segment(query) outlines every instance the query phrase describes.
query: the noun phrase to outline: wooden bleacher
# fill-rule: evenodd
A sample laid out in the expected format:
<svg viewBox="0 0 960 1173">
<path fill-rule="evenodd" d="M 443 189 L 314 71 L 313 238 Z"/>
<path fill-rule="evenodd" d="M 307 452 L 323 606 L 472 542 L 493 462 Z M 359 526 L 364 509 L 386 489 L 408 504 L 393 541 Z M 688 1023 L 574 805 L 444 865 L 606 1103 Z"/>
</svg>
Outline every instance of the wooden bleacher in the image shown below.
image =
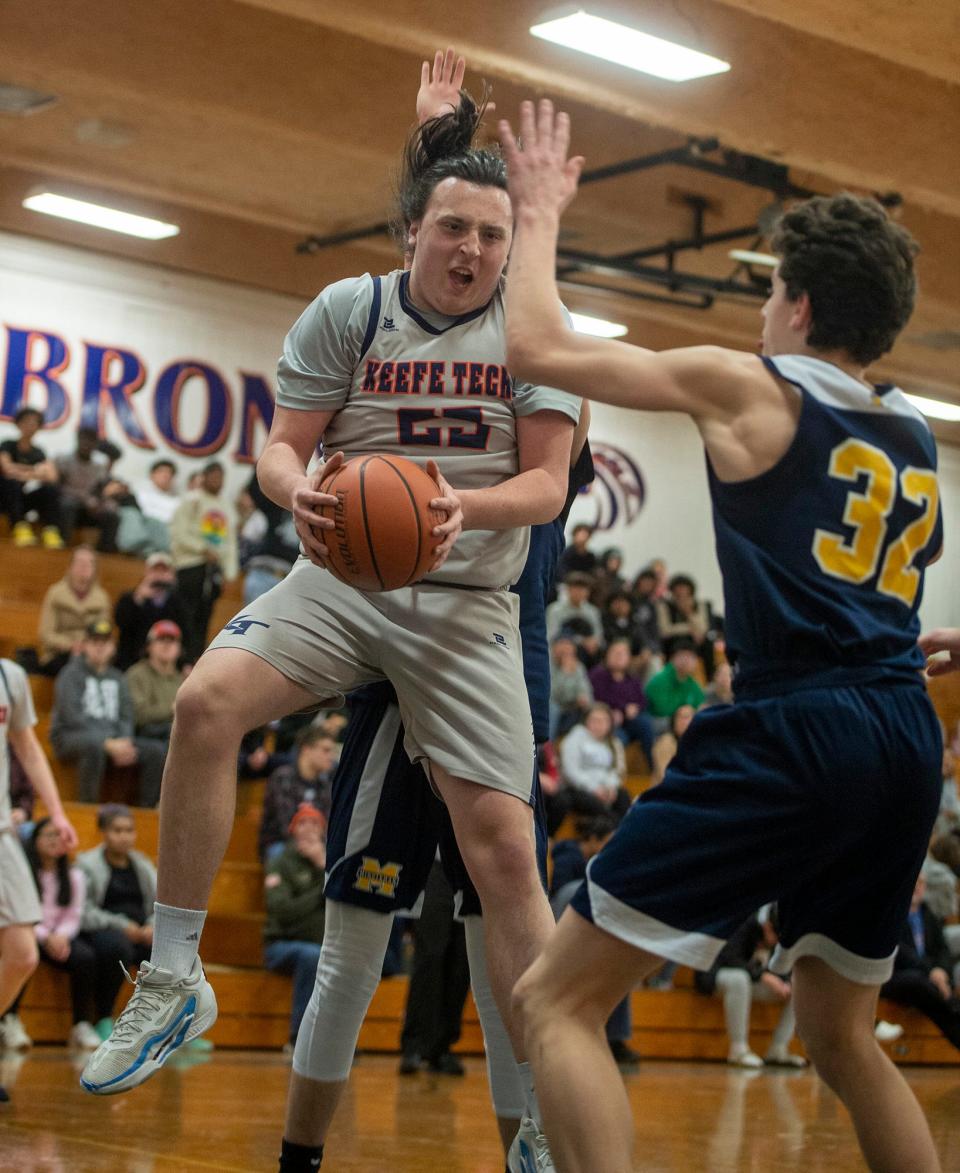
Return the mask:
<svg viewBox="0 0 960 1173">
<path fill-rule="evenodd" d="M 215 882 L 203 942 L 203 957 L 219 998 L 220 1016 L 209 1037 L 221 1047 L 279 1048 L 287 1039 L 290 1003 L 290 981 L 261 969 L 263 911 L 261 870 L 255 850 L 264 782 L 256 781 L 238 783 L 237 814 L 226 857 Z M 723 1060 L 727 1046 L 720 1000 L 695 993 L 690 970 L 679 970 L 674 991 L 638 990 L 633 993 L 634 1047 L 646 1058 Z M 8 540 L 0 540 L 0 655 L 11 657 L 16 647 L 35 642 L 40 606 L 45 589 L 64 573 L 69 552 L 15 550 Z M 26 1028 L 36 1042 L 62 1043 L 71 1028 L 67 977 L 42 965 L 27 988 L 21 1011 Z M 887 1047 L 896 1062 L 957 1065 L 957 1053 L 924 1016 L 889 1003 L 881 1006 L 881 1015 L 905 1026 L 904 1037 Z M 99 842 L 95 806 L 73 802 L 73 773 L 54 760 L 47 739 L 54 682 L 43 677 L 30 677 L 38 716 L 38 734 L 47 749 L 83 850 Z M 408 979 L 396 976 L 380 983 L 360 1036 L 361 1050 L 397 1052 Z M 100 580 L 114 599 L 139 581 L 142 563 L 120 556 L 100 556 Z M 953 729 L 960 715 L 960 676 L 932 681 L 931 691 L 942 718 Z M 759 1003 L 752 1009 L 751 1038 L 755 1050 L 765 1050 L 777 1018 L 778 1007 Z M 156 858 L 158 819 L 156 811 L 137 810 L 138 848 Z M 482 1054 L 482 1039 L 472 999 L 465 1010 L 463 1036 L 455 1049 L 462 1053 Z M 223 623 L 240 608 L 240 586 L 233 583 L 218 603 L 213 624 Z M 627 780 L 632 794 L 641 793 L 650 780 L 637 772 Z"/>
</svg>

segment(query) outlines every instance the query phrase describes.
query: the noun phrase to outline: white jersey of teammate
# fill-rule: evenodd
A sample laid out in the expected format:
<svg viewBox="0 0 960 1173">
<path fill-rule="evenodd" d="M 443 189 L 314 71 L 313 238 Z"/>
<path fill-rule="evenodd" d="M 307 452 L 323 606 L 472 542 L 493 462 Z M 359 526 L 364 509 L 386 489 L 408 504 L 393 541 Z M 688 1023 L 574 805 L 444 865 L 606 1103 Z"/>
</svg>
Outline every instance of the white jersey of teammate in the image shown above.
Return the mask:
<svg viewBox="0 0 960 1173">
<path fill-rule="evenodd" d="M 458 318 L 420 310 L 408 299 L 408 273 L 395 271 L 385 276 L 349 278 L 328 286 L 306 310 L 288 333 L 278 370 L 278 405 L 290 409 L 336 411 L 324 435 L 326 452 L 344 451 L 346 459 L 367 453 L 394 452 L 422 463 L 435 458 L 443 476 L 457 489 L 476 489 L 498 484 L 519 473 L 515 418 L 544 410 L 556 410 L 578 421 L 580 399 L 556 389 L 515 382 L 506 371 L 504 308 L 502 286 L 487 305 Z M 443 566 L 429 575 L 430 582 L 497 588 L 515 583 L 526 561 L 530 530 L 525 527 L 498 531 L 476 530 L 462 533 Z"/>
<path fill-rule="evenodd" d="M 10 753 L 8 738 L 9 733 L 35 725 L 37 720 L 27 675 L 21 667 L 9 660 L 3 659 L 0 663 L 0 832 L 12 829 L 10 794 Z"/>
</svg>

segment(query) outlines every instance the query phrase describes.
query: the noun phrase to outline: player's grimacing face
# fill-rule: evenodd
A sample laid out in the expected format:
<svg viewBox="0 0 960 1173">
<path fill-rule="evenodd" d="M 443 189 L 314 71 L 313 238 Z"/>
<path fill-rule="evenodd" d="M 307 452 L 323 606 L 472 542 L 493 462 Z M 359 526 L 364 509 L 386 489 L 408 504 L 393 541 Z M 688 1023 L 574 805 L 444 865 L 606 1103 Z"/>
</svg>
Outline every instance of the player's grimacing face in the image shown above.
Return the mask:
<svg viewBox="0 0 960 1173">
<path fill-rule="evenodd" d="M 410 291 L 414 303 L 424 308 L 451 315 L 462 315 L 484 306 L 494 294 L 506 264 L 512 238 L 512 212 L 508 194 L 500 188 L 476 185 L 457 178 L 441 180 L 433 191 L 422 219 L 411 224 L 410 237 L 413 249 Z"/>
</svg>

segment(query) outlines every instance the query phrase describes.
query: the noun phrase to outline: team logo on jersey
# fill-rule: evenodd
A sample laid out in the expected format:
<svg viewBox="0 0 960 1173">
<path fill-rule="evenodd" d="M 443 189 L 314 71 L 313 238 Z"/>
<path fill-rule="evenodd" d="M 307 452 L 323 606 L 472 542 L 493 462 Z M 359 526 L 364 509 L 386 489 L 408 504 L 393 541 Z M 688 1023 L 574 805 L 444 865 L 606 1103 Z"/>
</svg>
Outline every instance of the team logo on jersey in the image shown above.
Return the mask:
<svg viewBox="0 0 960 1173">
<path fill-rule="evenodd" d="M 623 450 L 609 444 L 590 440 L 596 478 L 595 482 L 581 491 L 584 503 L 592 502 L 593 518 L 583 515 L 586 511 L 578 508 L 575 520 L 590 525 L 593 529 L 609 530 L 616 524 L 628 525 L 634 521 L 641 511 L 645 502 L 645 485 L 643 475 L 634 460 Z"/>
<path fill-rule="evenodd" d="M 389 316 L 384 316 L 381 325 L 381 330 L 388 332 L 395 332 L 398 328 L 395 326 L 393 318 Z"/>
<path fill-rule="evenodd" d="M 252 626 L 257 626 L 268 628 L 269 624 L 241 615 L 230 621 L 224 628 L 224 632 L 244 636 Z"/>
<path fill-rule="evenodd" d="M 353 887 L 358 890 L 365 892 L 374 892 L 386 897 L 394 897 L 403 864 L 391 862 L 382 863 L 373 857 L 363 856 L 361 861 Z"/>
<path fill-rule="evenodd" d="M 494 638 L 488 642 L 494 645 L 500 646 L 506 649 L 510 648 L 504 635 L 494 632 L 492 634 Z"/>
</svg>

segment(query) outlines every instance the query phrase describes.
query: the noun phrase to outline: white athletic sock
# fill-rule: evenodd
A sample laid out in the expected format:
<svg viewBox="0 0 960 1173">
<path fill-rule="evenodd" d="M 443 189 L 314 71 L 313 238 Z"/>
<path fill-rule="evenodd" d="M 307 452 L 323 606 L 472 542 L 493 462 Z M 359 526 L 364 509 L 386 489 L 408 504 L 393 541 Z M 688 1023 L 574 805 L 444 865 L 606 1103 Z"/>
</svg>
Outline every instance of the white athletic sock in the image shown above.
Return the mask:
<svg viewBox="0 0 960 1173">
<path fill-rule="evenodd" d="M 154 902 L 154 932 L 150 960 L 150 964 L 171 972 L 177 977 L 188 977 L 198 956 L 199 942 L 207 912 L 203 910 L 183 909 Z"/>
<path fill-rule="evenodd" d="M 538 1101 L 534 1086 L 533 1074 L 528 1062 L 518 1062 L 517 1067 L 523 1086 L 526 1103 L 526 1114 L 533 1119 L 539 1132 L 543 1131 L 542 1119 Z"/>
</svg>

